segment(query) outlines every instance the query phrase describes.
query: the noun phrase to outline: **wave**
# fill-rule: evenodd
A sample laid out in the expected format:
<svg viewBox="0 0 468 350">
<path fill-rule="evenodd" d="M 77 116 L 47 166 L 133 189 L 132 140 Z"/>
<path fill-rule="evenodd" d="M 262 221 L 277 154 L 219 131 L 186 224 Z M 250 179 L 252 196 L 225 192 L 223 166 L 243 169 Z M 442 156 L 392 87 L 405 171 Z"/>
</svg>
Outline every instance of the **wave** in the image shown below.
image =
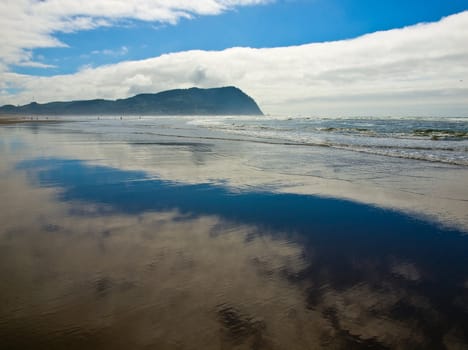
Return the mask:
<svg viewBox="0 0 468 350">
<path fill-rule="evenodd" d="M 442 139 L 447 140 L 468 139 L 468 131 L 457 130 L 435 129 L 416 129 L 412 131 L 415 136 L 429 137 L 433 140 L 437 140 Z"/>
<path fill-rule="evenodd" d="M 468 160 L 465 155 L 454 154 L 448 155 L 442 155 L 435 153 L 418 152 L 417 150 L 411 150 L 406 152 L 400 151 L 403 150 L 398 148 L 384 147 L 380 148 L 374 147 L 373 148 L 369 147 L 343 146 L 331 145 L 330 147 L 371 154 L 391 157 L 424 161 L 443 163 L 447 164 L 464 166 L 468 166 Z M 429 149 L 432 151 L 434 149 Z"/>
<path fill-rule="evenodd" d="M 466 131 L 466 123 L 450 121 L 424 121 L 412 119 L 400 120 L 391 120 L 343 119 L 336 124 L 336 120 L 325 120 L 329 125 L 322 125 L 323 121 L 303 119 L 292 120 L 245 120 L 226 119 L 220 120 L 207 119 L 200 121 L 192 121 L 192 125 L 228 134 L 246 137 L 248 141 L 269 143 L 327 147 L 382 156 L 443 163 L 464 166 L 468 166 L 468 131 Z M 447 127 L 426 127 L 433 126 L 437 123 Z"/>
</svg>

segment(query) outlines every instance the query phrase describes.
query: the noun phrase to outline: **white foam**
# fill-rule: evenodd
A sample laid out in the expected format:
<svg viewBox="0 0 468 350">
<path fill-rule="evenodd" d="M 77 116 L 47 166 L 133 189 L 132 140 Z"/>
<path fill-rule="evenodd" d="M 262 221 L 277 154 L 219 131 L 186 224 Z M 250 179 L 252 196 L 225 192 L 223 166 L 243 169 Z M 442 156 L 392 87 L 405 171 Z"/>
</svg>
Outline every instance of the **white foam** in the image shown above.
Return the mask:
<svg viewBox="0 0 468 350">
<path fill-rule="evenodd" d="M 379 120 L 382 131 L 372 128 L 377 124 L 360 119 L 343 119 L 335 126 L 320 125 L 317 121 L 304 118 L 298 118 L 293 120 L 272 118 L 238 118 L 234 117 L 226 118 L 212 117 L 203 119 L 193 120 L 188 123 L 200 127 L 255 139 L 258 141 L 301 144 L 312 146 L 325 146 L 353 151 L 385 156 L 468 166 L 468 139 L 462 138 L 431 140 L 429 136 L 422 137 L 411 132 L 415 128 L 428 129 L 432 127 L 424 127 L 425 123 L 432 125 L 438 122 L 442 125 L 439 129 L 448 128 L 446 120 L 442 121 L 412 118 L 402 119 L 397 122 L 385 124 L 385 121 Z M 402 132 L 391 128 L 400 127 L 407 123 L 408 132 Z M 452 132 L 447 132 L 446 135 L 451 136 Z M 451 119 L 447 122 L 458 122 Z M 344 120 L 347 126 L 342 126 Z"/>
</svg>

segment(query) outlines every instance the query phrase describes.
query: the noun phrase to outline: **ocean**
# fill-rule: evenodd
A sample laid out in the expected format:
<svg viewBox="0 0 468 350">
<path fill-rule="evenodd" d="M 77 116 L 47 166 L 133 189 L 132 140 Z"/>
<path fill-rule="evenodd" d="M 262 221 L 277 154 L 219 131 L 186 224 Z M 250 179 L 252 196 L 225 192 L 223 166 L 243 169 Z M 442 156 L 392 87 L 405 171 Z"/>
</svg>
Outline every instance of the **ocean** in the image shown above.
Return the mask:
<svg viewBox="0 0 468 350">
<path fill-rule="evenodd" d="M 188 123 L 215 130 L 219 130 L 227 134 L 256 138 L 258 141 L 284 143 L 312 146 L 321 146 L 379 155 L 468 166 L 468 118 L 409 118 L 373 118 L 367 117 L 343 118 L 325 118 L 315 117 L 299 118 L 229 117 L 227 118 L 201 118 Z"/>
</svg>

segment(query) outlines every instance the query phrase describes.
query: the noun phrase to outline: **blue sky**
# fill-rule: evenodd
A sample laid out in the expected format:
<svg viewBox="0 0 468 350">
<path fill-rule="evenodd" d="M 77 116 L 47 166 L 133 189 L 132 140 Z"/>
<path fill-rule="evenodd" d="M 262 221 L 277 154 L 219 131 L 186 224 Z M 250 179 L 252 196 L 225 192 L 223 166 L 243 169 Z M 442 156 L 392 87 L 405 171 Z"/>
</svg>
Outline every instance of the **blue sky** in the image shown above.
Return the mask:
<svg viewBox="0 0 468 350">
<path fill-rule="evenodd" d="M 127 19 L 111 27 L 105 27 L 66 34 L 57 32 L 56 37 L 70 47 L 63 48 L 47 48 L 34 50 L 34 57 L 39 61 L 56 67 L 50 68 L 39 68 L 20 66 L 14 66 L 13 70 L 20 73 L 38 75 L 49 75 L 73 73 L 85 65 L 96 66 L 118 62 L 124 60 L 137 60 L 172 52 L 177 52 L 196 49 L 209 50 L 219 50 L 238 46 L 255 47 L 276 47 L 353 38 L 368 33 L 402 27 L 419 23 L 436 21 L 443 17 L 468 9 L 468 0 L 445 1 L 437 0 L 394 0 L 390 1 L 360 0 L 283 0 L 257 6 L 240 7 L 216 16 L 198 16 L 192 19 L 182 19 L 176 25 Z"/>
<path fill-rule="evenodd" d="M 466 87 L 459 82 L 468 80 L 464 68 L 468 59 L 461 43 L 468 42 L 466 19 L 468 15 L 468 0 L 397 0 L 387 1 L 365 0 L 207 0 L 188 1 L 128 0 L 83 1 L 67 0 L 18 0 L 0 3 L 0 11 L 6 15 L 0 19 L 0 29 L 4 35 L 0 39 L 0 103 L 25 103 L 33 98 L 41 102 L 59 99 L 74 99 L 95 97 L 120 98 L 140 92 L 154 92 L 166 89 L 199 85 L 203 87 L 222 85 L 236 85 L 252 94 L 273 111 L 322 112 L 325 104 L 316 100 L 329 101 L 340 98 L 350 101 L 342 107 L 354 113 L 406 113 L 430 114 L 433 110 L 448 114 L 468 113 L 468 106 L 462 97 Z M 267 79 L 270 72 L 277 78 L 289 83 L 296 94 L 276 103 L 281 86 Z M 362 92 L 358 99 L 344 92 L 334 93 L 344 87 Z M 440 105 L 422 108 L 428 98 L 432 101 L 440 99 Z M 75 83 L 76 89 L 59 87 L 62 80 Z M 319 92 L 309 95 L 301 92 L 305 88 Z M 414 96 L 416 103 L 408 104 L 408 96 Z M 218 68 L 224 64 L 230 68 L 223 72 Z M 119 87 L 110 82 L 120 77 Z M 406 107 L 395 110 L 397 104 Z M 241 51 L 230 49 L 243 46 Z"/>
</svg>

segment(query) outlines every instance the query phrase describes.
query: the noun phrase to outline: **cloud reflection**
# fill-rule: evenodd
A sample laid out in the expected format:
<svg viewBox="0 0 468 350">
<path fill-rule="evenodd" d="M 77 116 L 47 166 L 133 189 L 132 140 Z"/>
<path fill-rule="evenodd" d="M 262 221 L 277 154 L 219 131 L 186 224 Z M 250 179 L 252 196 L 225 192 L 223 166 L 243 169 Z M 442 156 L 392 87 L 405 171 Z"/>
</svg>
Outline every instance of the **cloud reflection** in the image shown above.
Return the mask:
<svg viewBox="0 0 468 350">
<path fill-rule="evenodd" d="M 66 168 L 51 168 L 59 175 L 45 178 L 39 174 L 48 174 L 46 163 L 36 163 L 37 169 L 14 169 L 5 160 L 0 162 L 2 198 L 0 206 L 0 277 L 6 282 L 1 289 L 0 336 L 13 348 L 29 347 L 42 348 L 76 347 L 89 348 L 184 348 L 188 349 L 253 348 L 277 349 L 375 347 L 403 348 L 444 344 L 448 347 L 466 343 L 466 313 L 447 305 L 463 298 L 458 291 L 458 299 L 446 299 L 443 306 L 426 288 L 432 281 L 441 282 L 437 269 L 428 278 L 423 272 L 426 261 L 416 252 L 432 251 L 426 246 L 406 247 L 408 257 L 388 256 L 378 244 L 374 255 L 367 245 L 378 241 L 351 243 L 345 231 L 333 235 L 332 231 L 313 234 L 320 226 L 310 227 L 309 237 L 294 221 L 289 223 L 290 231 L 261 222 L 261 206 L 255 222 L 245 216 L 228 216 L 226 212 L 198 213 L 185 209 L 155 210 L 155 204 L 130 212 L 121 209 L 132 203 L 100 202 L 94 197 L 70 197 L 72 184 L 56 181 L 62 174 L 81 175 L 78 167 L 67 173 Z M 75 179 L 72 185 L 82 189 L 97 183 L 104 192 L 107 185 L 93 168 L 84 166 L 84 172 L 92 181 L 84 184 Z M 125 186 L 125 172 L 107 167 L 104 174 L 116 184 L 115 195 Z M 274 210 L 270 212 L 270 222 L 281 212 Z M 54 180 L 45 187 L 39 186 L 44 179 Z M 239 212 L 241 203 L 231 207 Z M 364 239 L 355 232 L 354 239 Z M 267 198 L 274 203 L 274 195 Z M 451 288 L 442 291 L 453 293 Z M 132 188 L 131 193 L 141 193 Z"/>
<path fill-rule="evenodd" d="M 468 201 L 464 200 L 468 195 L 466 168 L 414 162 L 411 166 L 389 161 L 364 164 L 359 153 L 338 151 L 324 148 L 296 147 L 211 139 L 204 136 L 200 139 L 196 138 L 200 130 L 187 130 L 190 119 L 171 119 L 159 118 L 154 120 L 93 121 L 36 127 L 32 130 L 26 127 L 1 133 L 8 142 L 21 141 L 24 149 L 15 149 L 14 145 L 5 144 L 5 153 L 14 154 L 17 160 L 47 156 L 55 158 L 86 160 L 87 164 L 104 166 L 143 173 L 147 176 L 185 184 L 221 184 L 233 191 L 262 188 L 278 192 L 342 198 L 401 211 L 449 227 L 454 227 L 468 232 Z M 177 134 L 182 137 L 161 136 L 160 133 Z M 195 138 L 185 137 L 185 133 Z"/>
</svg>

